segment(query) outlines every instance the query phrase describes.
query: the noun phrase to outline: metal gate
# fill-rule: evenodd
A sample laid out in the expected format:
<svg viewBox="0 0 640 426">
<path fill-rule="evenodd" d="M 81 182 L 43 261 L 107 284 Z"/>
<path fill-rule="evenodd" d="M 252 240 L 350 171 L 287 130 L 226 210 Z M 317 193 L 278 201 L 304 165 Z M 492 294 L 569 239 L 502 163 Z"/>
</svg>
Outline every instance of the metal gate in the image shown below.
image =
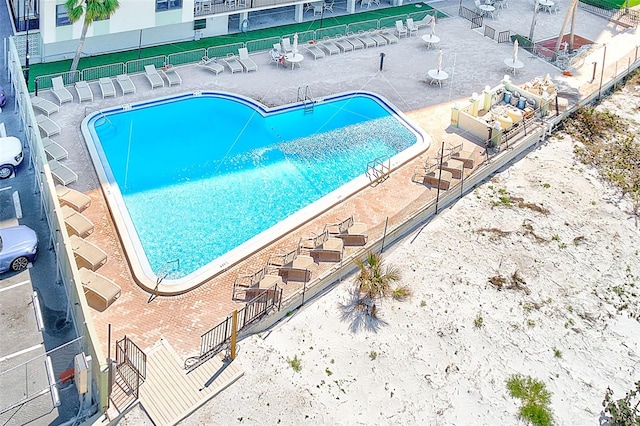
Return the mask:
<svg viewBox="0 0 640 426">
<path fill-rule="evenodd" d="M 126 336 L 124 338 L 116 342 L 116 362 L 115 366 L 116 376 L 116 382 L 123 384 L 132 392 L 136 399 L 139 397 L 139 388 L 146 378 L 146 354 Z"/>
</svg>

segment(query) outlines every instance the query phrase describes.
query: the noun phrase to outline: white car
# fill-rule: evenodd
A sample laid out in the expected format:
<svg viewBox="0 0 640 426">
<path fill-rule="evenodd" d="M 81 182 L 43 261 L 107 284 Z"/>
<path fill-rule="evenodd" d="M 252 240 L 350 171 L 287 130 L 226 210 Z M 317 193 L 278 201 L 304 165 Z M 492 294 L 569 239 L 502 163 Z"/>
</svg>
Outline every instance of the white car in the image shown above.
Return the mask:
<svg viewBox="0 0 640 426">
<path fill-rule="evenodd" d="M 14 173 L 15 169 L 23 160 L 22 144 L 18 138 L 9 136 L 11 137 L 0 137 L 0 179 L 5 179 L 9 177 Z"/>
</svg>

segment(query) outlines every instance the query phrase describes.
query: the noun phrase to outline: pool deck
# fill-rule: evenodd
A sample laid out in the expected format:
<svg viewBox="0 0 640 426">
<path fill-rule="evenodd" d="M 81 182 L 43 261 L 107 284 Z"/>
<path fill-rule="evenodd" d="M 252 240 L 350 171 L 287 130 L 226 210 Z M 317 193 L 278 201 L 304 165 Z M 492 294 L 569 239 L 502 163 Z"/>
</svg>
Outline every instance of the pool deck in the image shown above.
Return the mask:
<svg viewBox="0 0 640 426">
<path fill-rule="evenodd" d="M 451 105 L 489 87 L 499 84 L 506 72 L 503 60 L 512 56 L 513 47 L 511 43 L 498 44 L 470 27 L 469 22 L 457 16 L 458 2 L 447 0 L 432 4 L 451 16 L 438 22 L 435 33 L 442 39 L 443 67 L 451 77 L 440 86 L 428 84 L 427 71 L 436 67 L 437 50 L 428 50 L 420 37 L 430 31 L 426 27 L 410 38 L 402 38 L 398 44 L 325 57 L 314 61 L 301 47 L 305 60 L 293 69 L 270 64 L 268 52 L 251 55 L 259 67 L 258 72 L 231 74 L 228 69 L 217 75 L 197 66 L 177 67 L 183 84 L 151 90 L 144 75 L 132 76 L 138 93 L 114 98 L 101 99 L 98 83 L 90 83 L 94 93 L 94 102 L 64 104 L 58 113 L 51 116 L 63 129 L 62 134 L 52 138 L 69 150 L 69 159 L 64 162 L 79 175 L 79 181 L 69 186 L 92 196 L 92 205 L 83 213 L 95 224 L 95 231 L 88 239 L 108 253 L 108 261 L 98 272 L 114 280 L 123 289 L 120 298 L 103 312 L 91 309 L 91 314 L 105 354 L 108 324 L 112 326 L 113 341 L 127 335 L 143 350 L 151 347 L 162 338 L 183 358 L 197 355 L 201 335 L 244 304 L 232 300 L 233 281 L 238 274 L 253 272 L 265 264 L 270 254 L 284 252 L 295 248 L 300 238 L 322 230 L 325 224 L 354 214 L 356 221 L 368 224 L 370 240 L 382 236 L 386 217 L 395 225 L 407 219 L 416 208 L 435 197 L 436 189 L 410 182 L 414 169 L 425 160 L 427 154 L 435 154 L 443 140 L 449 143 L 464 143 L 466 150 L 473 150 L 479 160 L 484 149 L 481 142 L 449 127 Z M 382 95 L 431 136 L 433 142 L 428 152 L 395 171 L 382 184 L 367 188 L 206 283 L 182 295 L 154 298 L 134 282 L 88 152 L 81 135 L 79 124 L 86 115 L 102 108 L 198 90 L 217 90 L 245 95 L 270 106 L 295 103 L 299 88 L 307 85 L 315 98 L 353 90 L 364 90 Z M 525 65 L 512 79 L 517 85 L 549 74 L 565 93 L 577 95 L 592 92 L 597 82 L 590 84 L 592 68 L 590 60 L 571 77 L 564 77 L 560 70 L 520 49 L 519 59 Z M 575 33 L 599 43 L 608 43 L 607 56 L 611 62 L 638 43 L 638 32 L 616 28 L 605 19 L 579 9 Z M 512 2 L 496 21 L 488 19 L 487 24 L 499 30 L 523 31 L 523 26 L 529 27 L 532 15 L 530 1 Z M 565 9 L 556 14 L 539 13 L 535 40 L 557 36 L 563 21 Z M 302 289 L 302 283 L 291 283 L 284 285 L 284 298 Z M 315 277 L 335 267 L 333 263 L 321 262 L 313 272 Z M 225 126 L 213 117 L 204 124 L 214 135 L 217 126 Z M 380 53 L 385 53 L 384 70 L 379 73 Z M 42 90 L 40 96 L 54 101 L 52 94 Z M 345 257 L 361 248 L 346 248 Z M 465 6 L 473 10 L 473 2 L 464 0 Z"/>
</svg>

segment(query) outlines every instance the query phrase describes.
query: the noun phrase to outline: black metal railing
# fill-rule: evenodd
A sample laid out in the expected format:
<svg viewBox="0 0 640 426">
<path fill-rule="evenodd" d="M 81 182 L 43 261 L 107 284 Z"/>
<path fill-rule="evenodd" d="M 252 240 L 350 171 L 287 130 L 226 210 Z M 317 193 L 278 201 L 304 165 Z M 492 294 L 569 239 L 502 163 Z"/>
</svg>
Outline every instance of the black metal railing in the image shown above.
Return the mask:
<svg viewBox="0 0 640 426">
<path fill-rule="evenodd" d="M 506 31 L 501 31 L 498 33 L 497 42 L 500 43 L 511 42 L 510 30 L 504 30 Z"/>
<path fill-rule="evenodd" d="M 495 29 L 487 25 L 485 25 L 484 30 L 484 36 L 489 38 L 493 40 L 495 36 Z"/>
<path fill-rule="evenodd" d="M 116 342 L 116 371 L 133 393 L 137 399 L 139 395 L 139 387 L 146 378 L 146 354 L 126 336 L 124 338 Z"/>
</svg>

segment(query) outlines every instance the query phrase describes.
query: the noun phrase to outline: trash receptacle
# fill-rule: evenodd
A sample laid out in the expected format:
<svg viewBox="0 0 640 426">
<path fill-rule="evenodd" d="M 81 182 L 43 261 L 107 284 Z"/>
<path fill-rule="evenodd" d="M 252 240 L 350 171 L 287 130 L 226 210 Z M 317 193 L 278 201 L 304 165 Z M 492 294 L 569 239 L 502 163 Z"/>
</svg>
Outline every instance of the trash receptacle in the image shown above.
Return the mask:
<svg viewBox="0 0 640 426">
<path fill-rule="evenodd" d="M 511 92 L 507 91 L 505 91 L 504 97 L 504 101 L 506 104 L 510 104 L 511 100 Z"/>
<path fill-rule="evenodd" d="M 520 97 L 518 101 L 518 108 L 520 109 L 524 109 L 526 104 L 526 98 L 522 97 Z"/>
</svg>

